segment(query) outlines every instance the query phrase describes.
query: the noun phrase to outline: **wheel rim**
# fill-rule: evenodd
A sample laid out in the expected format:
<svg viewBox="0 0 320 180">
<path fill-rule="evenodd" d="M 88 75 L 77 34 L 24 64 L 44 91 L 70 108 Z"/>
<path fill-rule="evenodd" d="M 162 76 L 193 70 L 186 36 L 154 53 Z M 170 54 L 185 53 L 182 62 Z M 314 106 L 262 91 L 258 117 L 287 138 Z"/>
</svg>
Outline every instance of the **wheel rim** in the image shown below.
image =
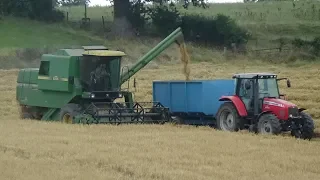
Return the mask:
<svg viewBox="0 0 320 180">
<path fill-rule="evenodd" d="M 262 124 L 261 129 L 261 133 L 264 134 L 272 134 L 272 129 L 271 125 L 269 121 L 264 121 Z"/>
<path fill-rule="evenodd" d="M 221 113 L 220 118 L 221 122 L 220 120 L 220 125 L 222 129 L 228 131 L 232 131 L 233 129 L 235 119 L 232 113 L 228 111 L 225 111 Z"/>
<path fill-rule="evenodd" d="M 72 124 L 72 118 L 70 114 L 66 113 L 63 117 L 62 121 L 63 123 Z"/>
</svg>

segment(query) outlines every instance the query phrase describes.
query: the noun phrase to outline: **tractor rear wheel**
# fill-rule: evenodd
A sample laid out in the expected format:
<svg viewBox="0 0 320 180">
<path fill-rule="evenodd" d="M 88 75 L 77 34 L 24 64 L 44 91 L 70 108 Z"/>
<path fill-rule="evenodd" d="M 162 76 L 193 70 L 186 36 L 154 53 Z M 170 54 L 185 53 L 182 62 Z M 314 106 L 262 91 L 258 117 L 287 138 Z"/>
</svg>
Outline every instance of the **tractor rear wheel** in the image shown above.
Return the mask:
<svg viewBox="0 0 320 180">
<path fill-rule="evenodd" d="M 221 130 L 228 131 L 237 131 L 240 129 L 239 120 L 240 122 L 240 117 L 236 108 L 232 102 L 226 102 L 222 104 L 218 111 L 216 116 L 217 124 L 217 128 Z"/>
<path fill-rule="evenodd" d="M 297 130 L 294 130 L 294 131 L 290 133 L 297 138 L 307 139 L 311 140 L 314 134 L 314 131 L 315 127 L 314 122 L 311 116 L 308 114 L 304 112 L 301 112 L 301 113 L 303 120 L 301 129 Z"/>
<path fill-rule="evenodd" d="M 276 135 L 280 133 L 281 131 L 281 125 L 280 121 L 274 114 L 266 113 L 267 114 L 263 114 L 259 119 L 258 124 L 258 132 L 262 134 L 272 134 Z"/>
<path fill-rule="evenodd" d="M 66 105 L 62 108 L 61 108 L 59 116 L 62 123 L 73 124 L 75 123 L 75 119 L 74 119 L 76 115 L 79 115 L 81 111 L 81 107 L 77 104 L 76 104 L 71 103 Z"/>
</svg>

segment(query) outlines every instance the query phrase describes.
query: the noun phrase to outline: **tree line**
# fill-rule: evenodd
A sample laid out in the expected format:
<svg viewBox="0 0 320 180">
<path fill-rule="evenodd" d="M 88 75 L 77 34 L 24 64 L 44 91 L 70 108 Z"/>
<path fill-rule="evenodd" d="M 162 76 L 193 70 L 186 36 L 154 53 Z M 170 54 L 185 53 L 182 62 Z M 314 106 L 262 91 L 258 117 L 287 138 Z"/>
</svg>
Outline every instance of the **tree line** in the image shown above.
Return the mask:
<svg viewBox="0 0 320 180">
<path fill-rule="evenodd" d="M 186 40 L 208 45 L 227 46 L 231 47 L 233 43 L 240 44 L 245 44 L 250 36 L 245 29 L 239 27 L 234 20 L 227 16 L 219 14 L 214 18 L 210 18 L 198 15 L 181 15 L 177 9 L 177 6 L 182 6 L 187 9 L 190 5 L 202 8 L 206 8 L 209 6 L 202 0 L 179 0 L 175 1 L 163 0 L 108 0 L 113 4 L 114 14 L 114 21 L 112 30 L 118 35 L 123 36 L 130 33 L 135 29 L 143 33 L 143 32 L 147 33 L 154 32 L 154 35 L 161 36 L 165 36 L 178 27 L 182 28 Z M 0 0 L 0 9 L 3 15 L 11 15 L 49 22 L 57 22 L 61 21 L 65 18 L 63 12 L 57 10 L 56 6 L 84 5 L 84 3 L 88 3 L 88 0 Z M 146 6 L 150 2 L 154 2 L 154 6 Z"/>
</svg>

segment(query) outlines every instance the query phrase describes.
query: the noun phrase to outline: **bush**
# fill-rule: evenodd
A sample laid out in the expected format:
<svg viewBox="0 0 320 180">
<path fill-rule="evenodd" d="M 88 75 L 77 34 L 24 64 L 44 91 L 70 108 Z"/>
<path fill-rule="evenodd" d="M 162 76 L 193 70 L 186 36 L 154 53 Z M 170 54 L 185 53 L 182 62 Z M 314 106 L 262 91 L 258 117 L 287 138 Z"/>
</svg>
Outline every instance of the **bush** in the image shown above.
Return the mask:
<svg viewBox="0 0 320 180">
<path fill-rule="evenodd" d="M 158 6 L 152 9 L 150 9 L 150 16 L 152 20 L 152 24 L 156 27 L 157 31 L 158 34 L 163 35 L 167 35 L 176 29 L 177 27 L 181 25 L 181 19 L 180 15 L 178 11 L 174 5 L 170 5 L 169 7 L 165 6 Z"/>
<path fill-rule="evenodd" d="M 144 3 L 142 3 L 138 1 L 139 2 L 133 2 L 131 3 L 129 12 L 128 19 L 134 28 L 135 28 L 139 31 L 140 31 L 144 30 L 147 20 L 148 22 L 148 17 L 145 16 L 147 16 L 149 12 L 147 8 L 145 8 Z"/>
<path fill-rule="evenodd" d="M 320 37 L 316 37 L 312 40 L 310 41 L 299 39 L 301 38 L 295 38 L 292 42 L 293 47 L 303 50 L 309 53 L 314 56 L 317 56 L 317 58 L 320 54 L 319 55 L 320 49 Z"/>
<path fill-rule="evenodd" d="M 204 44 L 209 45 L 214 45 L 231 47 L 233 42 L 238 45 L 246 44 L 248 39 L 250 36 L 246 31 L 238 26 L 235 21 L 228 16 L 223 15 L 219 14 L 214 18 L 207 17 L 198 15 L 187 15 L 181 16 L 177 10 L 174 6 L 166 7 L 168 6 L 159 6 L 151 10 L 151 15 L 152 23 L 156 28 L 159 35 L 166 36 L 178 27 L 180 26 L 182 29 L 184 34 L 185 40 Z"/>
<path fill-rule="evenodd" d="M 2 0 L 0 6 L 1 10 L 4 15 L 10 15 L 18 17 L 24 17 L 38 20 L 47 21 L 54 21 L 54 22 L 63 20 L 64 19 L 64 15 L 63 13 L 59 11 L 54 9 L 53 2 L 52 0 Z"/>
<path fill-rule="evenodd" d="M 181 26 L 186 39 L 196 42 L 207 44 L 211 44 L 221 46 L 226 46 L 231 47 L 232 43 L 241 44 L 245 44 L 249 38 L 249 34 L 243 29 L 238 26 L 230 17 L 224 15 L 218 14 L 215 18 L 211 18 L 198 15 L 187 15 L 182 18 L 182 24 Z"/>
</svg>

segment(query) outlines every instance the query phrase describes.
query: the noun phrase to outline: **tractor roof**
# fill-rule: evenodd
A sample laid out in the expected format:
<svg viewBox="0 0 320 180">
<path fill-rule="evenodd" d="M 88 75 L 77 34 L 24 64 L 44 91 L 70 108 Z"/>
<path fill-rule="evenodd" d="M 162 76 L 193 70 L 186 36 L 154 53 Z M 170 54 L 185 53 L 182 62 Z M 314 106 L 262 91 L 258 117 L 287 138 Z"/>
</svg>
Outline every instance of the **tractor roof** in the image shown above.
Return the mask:
<svg viewBox="0 0 320 180">
<path fill-rule="evenodd" d="M 235 74 L 234 73 L 233 78 L 253 78 L 257 76 L 260 78 L 273 78 L 277 77 L 277 75 L 273 73 L 238 73 L 240 74 Z"/>
<path fill-rule="evenodd" d="M 60 49 L 54 53 L 53 53 L 54 55 L 73 56 L 77 56 L 77 57 L 85 55 L 100 56 L 123 56 L 127 55 L 125 53 L 121 51 L 109 50 L 106 47 L 102 46 L 82 46 L 82 48 L 74 49 Z"/>
</svg>

